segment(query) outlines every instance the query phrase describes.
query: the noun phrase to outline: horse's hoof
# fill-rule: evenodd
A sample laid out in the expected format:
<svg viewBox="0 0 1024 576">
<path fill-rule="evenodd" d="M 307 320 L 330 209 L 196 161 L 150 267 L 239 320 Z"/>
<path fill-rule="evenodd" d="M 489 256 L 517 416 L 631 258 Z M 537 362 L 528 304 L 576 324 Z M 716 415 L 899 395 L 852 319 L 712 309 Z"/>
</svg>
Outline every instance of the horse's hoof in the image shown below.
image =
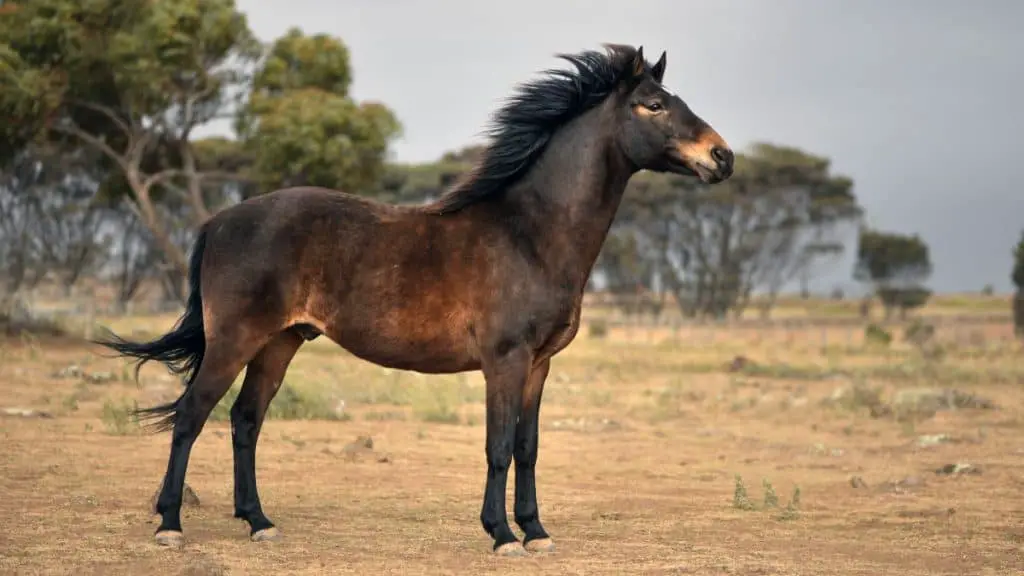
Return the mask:
<svg viewBox="0 0 1024 576">
<path fill-rule="evenodd" d="M 528 541 L 524 545 L 525 550 L 532 553 L 547 553 L 554 552 L 555 548 L 555 544 L 551 538 L 540 538 Z"/>
<path fill-rule="evenodd" d="M 173 548 L 181 548 L 184 544 L 184 537 L 182 532 L 173 530 L 165 530 L 157 532 L 154 536 L 154 540 L 158 545 Z"/>
<path fill-rule="evenodd" d="M 270 527 L 255 532 L 251 534 L 250 538 L 252 542 L 260 542 L 273 541 L 279 539 L 281 535 L 280 531 L 275 527 Z"/>
<path fill-rule="evenodd" d="M 507 557 L 519 557 L 526 556 L 527 552 L 521 543 L 517 542 L 510 542 L 497 547 L 494 551 L 495 555 Z"/>
</svg>

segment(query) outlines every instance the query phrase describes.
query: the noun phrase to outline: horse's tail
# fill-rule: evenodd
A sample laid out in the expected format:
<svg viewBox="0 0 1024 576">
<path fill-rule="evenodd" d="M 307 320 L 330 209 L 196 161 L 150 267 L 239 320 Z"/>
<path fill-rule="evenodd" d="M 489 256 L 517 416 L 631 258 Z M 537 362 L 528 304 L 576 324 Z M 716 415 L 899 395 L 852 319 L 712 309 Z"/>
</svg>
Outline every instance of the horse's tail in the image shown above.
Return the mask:
<svg viewBox="0 0 1024 576">
<path fill-rule="evenodd" d="M 155 419 L 154 428 L 158 430 L 173 429 L 179 408 L 188 395 L 203 359 L 206 347 L 203 319 L 203 309 L 200 285 L 200 272 L 206 241 L 206 226 L 200 228 L 190 257 L 188 273 L 189 293 L 184 313 L 171 331 L 154 340 L 145 342 L 129 342 L 111 333 L 107 339 L 93 341 L 116 351 L 119 355 L 136 358 L 136 379 L 143 363 L 153 360 L 161 361 L 174 373 L 184 375 L 185 388 L 181 395 L 174 401 L 149 408 L 136 410 L 135 416 L 145 419 Z"/>
</svg>

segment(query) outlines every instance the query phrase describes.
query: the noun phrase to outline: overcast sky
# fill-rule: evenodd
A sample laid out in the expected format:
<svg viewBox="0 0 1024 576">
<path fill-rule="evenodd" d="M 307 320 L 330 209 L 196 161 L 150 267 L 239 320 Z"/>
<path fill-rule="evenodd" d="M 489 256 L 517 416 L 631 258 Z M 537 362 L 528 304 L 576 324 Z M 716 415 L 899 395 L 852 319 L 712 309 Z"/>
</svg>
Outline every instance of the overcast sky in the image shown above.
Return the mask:
<svg viewBox="0 0 1024 576">
<path fill-rule="evenodd" d="M 599 47 L 604 41 L 642 45 L 652 61 L 663 49 L 669 53 L 665 82 L 739 150 L 757 139 L 798 146 L 832 158 L 835 170 L 851 175 L 871 226 L 922 235 L 931 246 L 935 271 L 930 285 L 938 291 L 974 291 L 991 282 L 1000 292 L 1010 290 L 1011 247 L 1024 227 L 1024 159 L 1019 138 L 1024 125 L 1024 0 L 524 0 L 493 2 L 462 0 L 286 0 L 237 0 L 257 35 L 268 41 L 295 25 L 308 33 L 324 32 L 341 37 L 351 50 L 355 98 L 385 101 L 404 124 L 404 136 L 393 147 L 393 159 L 407 162 L 430 161 L 479 137 L 491 113 L 516 84 L 549 67 L 562 65 L 552 55 Z M 849 257 L 816 290 L 851 284 Z"/>
</svg>

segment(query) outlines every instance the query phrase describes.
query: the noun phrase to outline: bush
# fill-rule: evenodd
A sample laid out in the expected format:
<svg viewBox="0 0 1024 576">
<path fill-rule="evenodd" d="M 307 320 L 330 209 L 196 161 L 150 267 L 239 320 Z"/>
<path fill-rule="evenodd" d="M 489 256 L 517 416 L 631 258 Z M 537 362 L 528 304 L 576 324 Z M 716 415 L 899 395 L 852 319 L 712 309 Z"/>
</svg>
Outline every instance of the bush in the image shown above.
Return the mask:
<svg viewBox="0 0 1024 576">
<path fill-rule="evenodd" d="M 935 336 L 935 329 L 933 325 L 924 322 L 920 320 L 914 320 L 904 329 L 904 340 L 916 346 L 921 347 L 928 343 Z"/>
<path fill-rule="evenodd" d="M 874 323 L 871 323 L 865 327 L 865 341 L 869 346 L 888 347 L 892 341 L 892 335 L 882 327 Z"/>
<path fill-rule="evenodd" d="M 599 339 L 606 337 L 608 331 L 607 324 L 602 320 L 594 320 L 589 323 L 589 337 Z"/>
</svg>

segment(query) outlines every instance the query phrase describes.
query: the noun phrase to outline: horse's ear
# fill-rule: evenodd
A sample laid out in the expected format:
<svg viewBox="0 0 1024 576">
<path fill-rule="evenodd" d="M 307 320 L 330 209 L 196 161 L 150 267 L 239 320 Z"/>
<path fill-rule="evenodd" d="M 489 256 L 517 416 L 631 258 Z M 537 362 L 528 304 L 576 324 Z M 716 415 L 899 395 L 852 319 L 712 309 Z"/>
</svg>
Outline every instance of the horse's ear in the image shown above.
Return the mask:
<svg viewBox="0 0 1024 576">
<path fill-rule="evenodd" d="M 646 62 L 643 53 L 643 47 L 640 45 L 635 54 L 631 66 L 631 73 L 633 78 L 636 79 L 642 76 L 646 70 Z"/>
<path fill-rule="evenodd" d="M 651 71 L 652 75 L 657 82 L 661 84 L 665 70 L 667 53 L 663 51 L 659 59 L 652 69 Z"/>
</svg>

